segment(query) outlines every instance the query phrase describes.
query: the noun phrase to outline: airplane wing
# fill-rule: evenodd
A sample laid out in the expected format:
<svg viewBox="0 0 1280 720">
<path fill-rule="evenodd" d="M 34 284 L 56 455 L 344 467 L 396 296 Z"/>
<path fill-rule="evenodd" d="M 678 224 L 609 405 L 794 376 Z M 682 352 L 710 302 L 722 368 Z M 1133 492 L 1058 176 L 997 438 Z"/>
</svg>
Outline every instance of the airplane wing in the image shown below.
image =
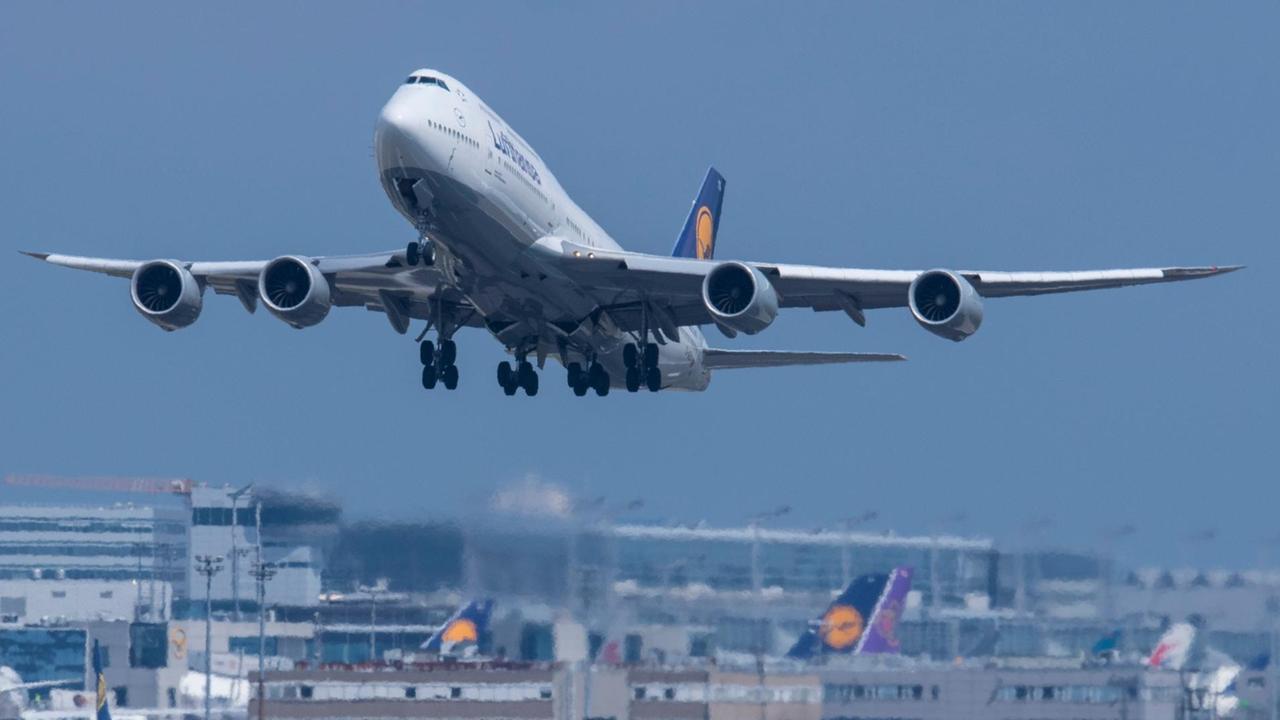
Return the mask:
<svg viewBox="0 0 1280 720">
<path fill-rule="evenodd" d="M 713 320 L 701 298 L 703 278 L 725 261 L 671 257 L 588 248 L 565 242 L 559 252 L 568 273 L 605 295 L 613 293 L 617 300 L 610 313 L 624 330 L 639 326 L 638 297 L 647 297 L 649 303 L 659 305 L 677 325 L 711 324 Z M 907 306 L 910 284 L 925 271 L 839 268 L 760 262 L 742 263 L 760 271 L 777 293 L 780 307 L 805 307 L 818 311 L 843 310 L 860 325 L 865 323 L 864 310 Z M 1049 294 L 1198 279 L 1235 271 L 1242 266 L 1209 266 L 1205 267 L 1170 267 L 1058 272 L 957 271 L 984 298 Z"/>
<path fill-rule="evenodd" d="M 433 303 L 445 303 L 461 325 L 481 326 L 481 319 L 464 297 L 449 286 L 440 270 L 433 266 L 408 266 L 404 249 L 395 251 L 358 255 L 306 258 L 330 281 L 334 306 L 363 306 L 372 311 L 385 313 L 396 332 L 405 333 L 410 319 L 431 319 Z M 177 264 L 185 267 L 202 285 L 210 287 L 218 294 L 236 296 L 248 312 L 256 311 L 258 276 L 270 260 L 238 261 L 188 261 L 176 260 Z M 151 261 L 99 258 L 26 251 L 25 255 L 56 265 L 129 279 L 138 268 Z"/>
<path fill-rule="evenodd" d="M 905 356 L 898 354 L 843 352 L 773 351 L 731 350 L 708 348 L 704 355 L 704 364 L 709 369 L 726 369 L 848 363 L 861 362 L 886 362 L 906 360 Z"/>
</svg>

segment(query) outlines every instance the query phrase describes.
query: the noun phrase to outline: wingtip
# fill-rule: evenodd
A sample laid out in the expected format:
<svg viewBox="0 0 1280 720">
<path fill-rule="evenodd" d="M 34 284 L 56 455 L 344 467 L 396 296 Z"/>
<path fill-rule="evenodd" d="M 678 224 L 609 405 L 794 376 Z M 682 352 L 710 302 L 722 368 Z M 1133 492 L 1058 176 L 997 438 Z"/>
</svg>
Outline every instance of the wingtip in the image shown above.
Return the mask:
<svg viewBox="0 0 1280 720">
<path fill-rule="evenodd" d="M 47 260 L 51 253 L 40 252 L 30 251 L 19 251 L 21 254 L 38 259 L 43 261 Z"/>
</svg>

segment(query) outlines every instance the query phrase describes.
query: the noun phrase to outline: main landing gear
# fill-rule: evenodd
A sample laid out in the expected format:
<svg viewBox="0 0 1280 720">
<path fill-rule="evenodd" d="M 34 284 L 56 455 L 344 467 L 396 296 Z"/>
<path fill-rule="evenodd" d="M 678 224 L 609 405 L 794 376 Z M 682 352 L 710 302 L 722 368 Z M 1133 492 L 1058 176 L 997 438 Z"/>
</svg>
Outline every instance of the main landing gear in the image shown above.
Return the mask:
<svg viewBox="0 0 1280 720">
<path fill-rule="evenodd" d="M 638 392 L 642 384 L 652 392 L 656 392 L 661 389 L 661 373 L 658 367 L 659 353 L 658 346 L 654 343 L 647 343 L 641 348 L 633 343 L 627 343 L 623 349 L 623 359 L 626 369 L 625 382 L 628 392 Z"/>
<path fill-rule="evenodd" d="M 459 375 L 456 365 L 457 352 L 456 343 L 450 339 L 441 339 L 438 347 L 430 341 L 424 341 L 420 343 L 420 360 L 423 366 L 422 375 L 422 384 L 425 389 L 434 389 L 438 383 L 442 383 L 446 389 L 453 390 L 457 387 Z"/>
<path fill-rule="evenodd" d="M 577 397 L 585 396 L 589 390 L 594 389 L 597 395 L 602 397 L 608 395 L 610 388 L 610 376 L 601 364 L 597 362 L 591 362 L 584 371 L 581 363 L 572 362 L 567 365 L 567 383 Z"/>
<path fill-rule="evenodd" d="M 532 364 L 526 360 L 520 359 L 514 368 L 509 361 L 503 361 L 498 364 L 497 371 L 497 379 L 505 394 L 509 396 L 515 395 L 518 389 L 523 389 L 528 397 L 535 396 L 539 388 L 539 377 Z"/>
</svg>

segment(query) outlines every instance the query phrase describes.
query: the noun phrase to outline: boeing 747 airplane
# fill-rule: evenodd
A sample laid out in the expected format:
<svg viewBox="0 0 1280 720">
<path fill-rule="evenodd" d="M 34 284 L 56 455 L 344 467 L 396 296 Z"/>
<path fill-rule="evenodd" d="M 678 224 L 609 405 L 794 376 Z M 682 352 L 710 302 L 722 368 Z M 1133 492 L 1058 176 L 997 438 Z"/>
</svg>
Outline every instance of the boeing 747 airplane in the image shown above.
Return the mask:
<svg viewBox="0 0 1280 720">
<path fill-rule="evenodd" d="M 713 325 L 728 338 L 764 331 L 784 307 L 841 312 L 861 326 L 867 310 L 905 307 L 924 330 L 957 342 L 978 330 L 987 298 L 1065 292 L 1202 278 L 1228 272 L 1236 267 L 1177 267 L 1069 272 L 1013 272 L 834 268 L 714 258 L 726 180 L 714 169 L 709 170 L 669 257 L 627 251 L 570 198 L 532 147 L 460 80 L 435 70 L 413 71 L 380 111 L 374 137 L 378 176 L 393 207 L 415 228 L 417 238 L 403 249 L 360 255 L 325 257 L 290 255 L 261 261 L 119 260 L 44 253 L 27 253 L 51 263 L 130 279 L 132 304 L 147 319 L 169 332 L 192 324 L 200 314 L 204 290 L 235 296 L 250 313 L 260 304 L 289 325 L 300 329 L 322 322 L 332 307 L 361 307 L 384 314 L 395 331 L 404 335 L 414 319 L 427 321 L 418 338 L 423 387 L 455 389 L 459 381 L 454 334 L 466 326 L 487 329 L 515 358 L 498 364 L 497 381 L 507 395 L 538 393 L 539 371 L 552 356 L 566 368 L 568 384 L 576 395 L 607 395 L 611 388 L 705 390 L 715 369 L 903 360 L 899 354 L 727 350 L 709 347 L 700 328 Z"/>
</svg>

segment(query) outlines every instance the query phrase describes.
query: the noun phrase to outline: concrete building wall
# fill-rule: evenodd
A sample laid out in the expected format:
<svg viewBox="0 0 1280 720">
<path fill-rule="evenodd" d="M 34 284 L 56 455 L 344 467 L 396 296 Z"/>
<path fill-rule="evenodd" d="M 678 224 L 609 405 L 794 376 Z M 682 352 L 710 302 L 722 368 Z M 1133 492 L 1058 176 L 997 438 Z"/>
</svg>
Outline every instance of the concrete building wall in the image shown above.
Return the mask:
<svg viewBox="0 0 1280 720">
<path fill-rule="evenodd" d="M 173 592 L 168 582 L 149 582 L 137 583 L 131 580 L 61 580 L 49 578 L 36 580 L 28 579 L 11 579 L 0 582 L 0 614 L 6 622 L 32 623 L 45 619 L 64 619 L 71 622 L 112 619 L 133 620 L 140 591 L 143 595 L 143 606 L 151 605 L 145 596 L 154 596 L 154 610 L 159 618 L 169 617 L 169 606 Z"/>
</svg>

